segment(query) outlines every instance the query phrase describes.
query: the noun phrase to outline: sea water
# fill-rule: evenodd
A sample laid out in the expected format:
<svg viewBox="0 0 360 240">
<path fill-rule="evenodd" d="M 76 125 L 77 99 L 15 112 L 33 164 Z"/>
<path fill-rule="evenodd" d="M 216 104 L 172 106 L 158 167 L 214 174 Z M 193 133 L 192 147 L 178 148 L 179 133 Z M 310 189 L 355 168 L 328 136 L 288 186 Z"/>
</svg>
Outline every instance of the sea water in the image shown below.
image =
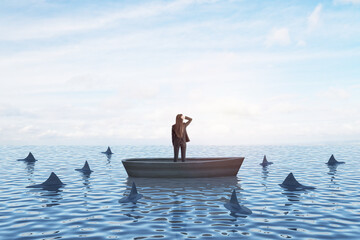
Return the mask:
<svg viewBox="0 0 360 240">
<path fill-rule="evenodd" d="M 121 162 L 124 158 L 169 157 L 173 155 L 171 146 L 112 146 L 113 155 L 109 158 L 100 152 L 106 150 L 107 146 L 0 146 L 0 239 L 139 239 L 360 239 L 360 145 L 275 146 L 195 146 L 189 143 L 187 157 L 209 157 L 244 156 L 245 160 L 236 177 L 229 177 L 194 179 L 155 179 L 129 178 Z M 252 215 L 246 216 L 232 214 L 223 206 L 230 198 L 233 189 L 235 189 L 240 203 L 253 211 Z M 26 186 L 41 183 L 46 180 L 53 170 L 66 185 L 57 191 L 27 188 Z M 279 185 L 291 171 L 301 184 L 317 187 L 315 190 L 291 191 L 281 188 Z M 117 201 L 128 194 L 134 180 L 143 197 L 136 204 L 130 203 L 121 204 Z M 87 159 L 94 172 L 88 177 L 73 169 L 81 168 Z M 332 153 L 338 161 L 347 162 L 330 169 L 326 164 Z M 38 161 L 34 163 L 26 163 L 16 160 L 26 157 L 30 150 Z M 264 154 L 274 164 L 264 168 L 260 164 Z"/>
</svg>

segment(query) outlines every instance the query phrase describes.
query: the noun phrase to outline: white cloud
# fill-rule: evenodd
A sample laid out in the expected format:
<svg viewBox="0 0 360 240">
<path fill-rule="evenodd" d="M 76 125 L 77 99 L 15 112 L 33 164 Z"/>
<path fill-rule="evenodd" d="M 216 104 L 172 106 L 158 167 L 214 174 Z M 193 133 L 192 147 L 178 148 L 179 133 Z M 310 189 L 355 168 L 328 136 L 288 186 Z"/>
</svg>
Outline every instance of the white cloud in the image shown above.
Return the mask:
<svg viewBox="0 0 360 240">
<path fill-rule="evenodd" d="M 346 90 L 342 88 L 334 87 L 329 87 L 329 88 L 325 90 L 318 93 L 318 96 L 323 97 L 334 100 L 346 99 L 350 97 L 350 93 Z"/>
<path fill-rule="evenodd" d="M 6 104 L 7 103 L 1 103 L 0 106 L 0 117 L 3 118 L 29 118 L 36 117 L 31 112 L 24 110 L 21 109 L 21 108 Z"/>
<path fill-rule="evenodd" d="M 308 31 L 312 31 L 316 29 L 320 24 L 320 17 L 322 9 L 322 4 L 318 4 L 313 11 L 308 17 Z"/>
<path fill-rule="evenodd" d="M 267 144 L 303 142 L 315 139 L 322 140 L 321 136 L 337 140 L 346 134 L 356 138 L 360 132 L 359 124 L 348 119 L 360 119 L 358 95 L 342 82 L 356 78 L 356 67 L 350 71 L 342 68 L 346 63 L 350 67 L 355 66 L 360 54 L 356 44 L 346 45 L 347 41 L 336 38 L 318 43 L 303 35 L 307 29 L 319 27 L 321 22 L 322 4 L 317 6 L 306 21 L 308 5 L 293 5 L 299 15 L 286 16 L 293 10 L 279 6 L 269 9 L 262 8 L 262 13 L 227 15 L 226 2 L 221 2 L 221 12 L 218 5 L 207 6 L 206 12 L 188 6 L 199 1 L 160 2 L 156 1 L 127 8 L 115 7 L 107 13 L 101 9 L 94 14 L 91 9 L 83 10 L 87 15 L 71 13 L 41 16 L 27 19 L 28 25 L 1 24 L 0 28 L 10 28 L 9 35 L 0 38 L 10 40 L 32 39 L 24 42 L 2 41 L 3 46 L 0 58 L 0 78 L 2 82 L 0 90 L 0 144 L 66 144 L 135 143 L 153 143 L 170 144 L 170 128 L 176 114 L 182 112 L 194 118 L 189 133 L 193 144 Z M 329 8 L 329 23 L 334 23 L 333 17 L 341 20 L 336 28 L 324 29 L 334 35 L 346 22 L 347 37 L 358 40 L 352 10 L 345 13 Z M 328 79 L 339 88 L 328 89 Z M 269 46 L 288 46 L 280 51 Z M 346 109 L 339 107 L 345 103 L 352 105 Z M 239 7 L 240 12 L 246 4 L 263 4 L 249 2 Z M 274 25 L 286 27 L 271 29 Z M 339 68 L 335 68 L 335 63 L 340 63 Z"/>
<path fill-rule="evenodd" d="M 2 19 L 7 24 L 1 24 L 0 28 L 0 32 L 6 32 L 6 34 L 0 34 L 0 40 L 12 41 L 17 40 L 23 40 L 49 38 L 57 37 L 68 34 L 72 34 L 86 31 L 112 27 L 119 20 L 138 19 L 157 16 L 164 13 L 168 14 L 182 9 L 194 3 L 194 0 L 178 0 L 173 2 L 161 3 L 150 3 L 144 4 L 134 7 L 129 7 L 125 9 L 114 11 L 108 11 L 102 15 L 97 15 L 93 13 L 88 16 L 82 16 L 78 17 L 70 16 L 37 20 L 28 19 L 25 23 L 23 20 L 18 22 L 12 19 Z"/>
<path fill-rule="evenodd" d="M 334 4 L 353 4 L 355 5 L 360 4 L 360 0 L 334 0 Z"/>
<path fill-rule="evenodd" d="M 277 28 L 272 30 L 271 30 L 266 39 L 265 44 L 266 46 L 281 45 L 283 46 L 288 45 L 292 42 L 291 41 L 288 28 Z"/>
<path fill-rule="evenodd" d="M 306 46 L 306 41 L 302 40 L 300 40 L 297 42 L 297 46 L 302 47 Z"/>
</svg>

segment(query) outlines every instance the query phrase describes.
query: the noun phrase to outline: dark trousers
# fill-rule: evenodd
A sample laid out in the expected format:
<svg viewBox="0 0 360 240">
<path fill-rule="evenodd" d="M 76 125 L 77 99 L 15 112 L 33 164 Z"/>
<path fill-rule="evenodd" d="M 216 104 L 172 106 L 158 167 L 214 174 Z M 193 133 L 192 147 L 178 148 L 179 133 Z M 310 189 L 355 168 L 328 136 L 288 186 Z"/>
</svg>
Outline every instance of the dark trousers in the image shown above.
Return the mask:
<svg viewBox="0 0 360 240">
<path fill-rule="evenodd" d="M 181 146 L 181 158 L 183 163 L 185 161 L 186 153 L 186 144 L 185 142 L 181 142 L 179 143 L 175 143 L 174 146 L 174 162 L 177 162 L 178 158 L 179 149 Z"/>
</svg>

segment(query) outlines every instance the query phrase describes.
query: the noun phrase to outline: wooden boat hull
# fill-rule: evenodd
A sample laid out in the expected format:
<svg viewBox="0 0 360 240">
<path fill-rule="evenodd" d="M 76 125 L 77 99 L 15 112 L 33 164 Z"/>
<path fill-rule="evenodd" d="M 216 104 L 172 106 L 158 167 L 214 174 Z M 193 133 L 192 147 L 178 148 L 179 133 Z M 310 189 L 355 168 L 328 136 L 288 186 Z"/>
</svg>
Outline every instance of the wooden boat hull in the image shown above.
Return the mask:
<svg viewBox="0 0 360 240">
<path fill-rule="evenodd" d="M 134 158 L 121 160 L 129 177 L 154 178 L 196 178 L 213 177 L 236 176 L 244 160 L 244 157 L 228 157 L 226 158 L 187 158 L 185 162 L 173 162 L 173 158 Z"/>
</svg>

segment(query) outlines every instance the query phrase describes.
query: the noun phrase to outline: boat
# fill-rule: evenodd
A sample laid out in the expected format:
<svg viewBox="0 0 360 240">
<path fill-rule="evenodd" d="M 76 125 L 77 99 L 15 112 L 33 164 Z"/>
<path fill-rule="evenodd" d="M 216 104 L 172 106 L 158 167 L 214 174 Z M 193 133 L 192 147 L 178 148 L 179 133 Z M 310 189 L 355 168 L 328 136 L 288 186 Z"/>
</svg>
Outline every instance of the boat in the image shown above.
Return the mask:
<svg viewBox="0 0 360 240">
<path fill-rule="evenodd" d="M 221 158 L 187 158 L 185 162 L 178 161 L 174 163 L 173 158 L 131 158 L 122 160 L 123 165 L 129 177 L 148 178 L 204 178 L 213 177 L 236 176 L 244 160 L 244 157 L 225 157 Z"/>
</svg>

